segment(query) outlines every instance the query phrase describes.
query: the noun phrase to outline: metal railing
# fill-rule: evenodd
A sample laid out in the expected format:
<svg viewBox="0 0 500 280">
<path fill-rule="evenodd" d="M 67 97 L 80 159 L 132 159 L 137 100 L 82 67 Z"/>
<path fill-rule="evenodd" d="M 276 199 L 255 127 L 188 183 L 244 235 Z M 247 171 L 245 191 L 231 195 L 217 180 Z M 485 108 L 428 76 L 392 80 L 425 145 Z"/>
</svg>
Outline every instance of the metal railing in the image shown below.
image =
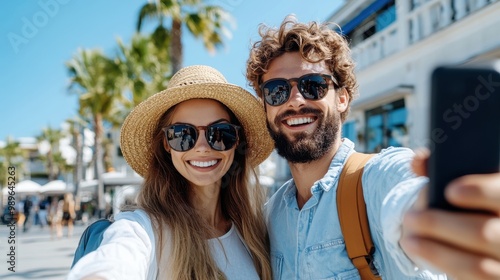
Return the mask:
<svg viewBox="0 0 500 280">
<path fill-rule="evenodd" d="M 424 39 L 440 30 L 449 26 L 471 14 L 500 0 L 433 0 L 421 1 L 411 8 L 408 0 L 400 0 L 396 2 L 397 7 L 396 11 L 397 15 L 395 21 L 384 29 L 359 43 L 352 48 L 352 55 L 357 64 L 358 71 L 381 60 L 390 55 L 398 52 Z"/>
</svg>

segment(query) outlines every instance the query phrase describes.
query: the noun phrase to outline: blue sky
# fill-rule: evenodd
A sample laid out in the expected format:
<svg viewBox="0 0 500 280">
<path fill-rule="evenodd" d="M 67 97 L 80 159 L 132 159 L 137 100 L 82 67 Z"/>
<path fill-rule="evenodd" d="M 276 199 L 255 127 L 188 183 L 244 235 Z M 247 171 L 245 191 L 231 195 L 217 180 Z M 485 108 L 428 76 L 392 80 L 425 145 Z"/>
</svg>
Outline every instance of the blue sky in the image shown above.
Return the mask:
<svg viewBox="0 0 500 280">
<path fill-rule="evenodd" d="M 120 38 L 127 44 L 135 30 L 137 12 L 147 0 L 135 1 L 111 0 L 102 1 L 64 0 L 35 0 L 33 1 L 0 1 L 0 8 L 0 86 L 1 105 L 0 110 L 0 141 L 4 141 L 9 135 L 15 138 L 24 137 L 32 137 L 38 135 L 44 127 L 60 128 L 62 122 L 77 115 L 77 96 L 67 92 L 69 77 L 65 67 L 65 62 L 75 55 L 79 48 L 90 49 L 97 48 L 108 54 L 112 54 L 116 47 L 116 39 Z M 258 39 L 257 29 L 260 23 L 277 26 L 287 14 L 295 13 L 300 21 L 325 20 L 344 2 L 340 0 L 310 0 L 306 1 L 290 0 L 215 0 L 211 2 L 223 7 L 235 17 L 236 25 L 232 32 L 232 38 L 226 40 L 226 46 L 213 55 L 204 50 L 201 42 L 194 39 L 184 32 L 184 65 L 205 64 L 216 68 L 224 74 L 229 82 L 248 88 L 244 77 L 245 65 L 250 44 Z"/>
</svg>

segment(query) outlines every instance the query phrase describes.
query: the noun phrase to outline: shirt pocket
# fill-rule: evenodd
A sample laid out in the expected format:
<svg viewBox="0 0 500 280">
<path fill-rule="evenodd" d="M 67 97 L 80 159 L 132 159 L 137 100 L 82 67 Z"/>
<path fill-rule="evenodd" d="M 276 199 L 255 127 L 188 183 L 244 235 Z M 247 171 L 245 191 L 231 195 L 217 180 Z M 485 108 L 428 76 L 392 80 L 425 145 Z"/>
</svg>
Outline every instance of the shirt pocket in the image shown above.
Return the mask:
<svg viewBox="0 0 500 280">
<path fill-rule="evenodd" d="M 273 278 L 274 279 L 280 280 L 282 277 L 283 259 L 283 255 L 281 253 L 277 252 L 271 252 L 271 264 L 272 268 Z"/>
<path fill-rule="evenodd" d="M 306 249 L 305 259 L 307 266 L 309 277 L 309 279 L 336 280 L 356 280 L 361 279 L 357 270 L 348 257 L 343 239 L 337 239 L 333 240 L 329 240 L 310 246 Z"/>
</svg>

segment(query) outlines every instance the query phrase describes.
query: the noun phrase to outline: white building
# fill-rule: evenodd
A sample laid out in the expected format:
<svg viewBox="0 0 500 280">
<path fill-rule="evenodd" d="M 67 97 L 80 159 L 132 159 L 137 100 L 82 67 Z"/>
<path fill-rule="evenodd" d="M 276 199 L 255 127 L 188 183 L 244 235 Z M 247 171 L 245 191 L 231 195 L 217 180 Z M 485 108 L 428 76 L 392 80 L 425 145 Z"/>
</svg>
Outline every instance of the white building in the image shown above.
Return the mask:
<svg viewBox="0 0 500 280">
<path fill-rule="evenodd" d="M 342 31 L 351 42 L 352 53 L 356 63 L 360 95 L 352 104 L 351 114 L 344 125 L 344 135 L 354 141 L 359 151 L 376 152 L 386 146 L 405 146 L 413 148 L 427 146 L 431 143 L 428 136 L 431 74 L 436 66 L 461 64 L 478 60 L 489 60 L 500 57 L 500 3 L 495 0 L 350 0 L 327 20 L 338 23 Z"/>
<path fill-rule="evenodd" d="M 356 66 L 356 70 L 359 86 L 359 96 L 353 101 L 350 114 L 343 127 L 343 136 L 352 140 L 356 145 L 356 150 L 362 152 L 377 152 L 388 146 L 403 146 L 412 148 L 429 147 L 429 116 L 431 72 L 438 66 L 459 64 L 481 60 L 500 59 L 500 1 L 496 0 L 349 0 L 325 21 L 336 23 L 332 28 L 338 28 L 349 40 Z M 280 158 L 276 162 L 276 185 L 273 191 L 291 176 L 286 161 Z"/>
</svg>

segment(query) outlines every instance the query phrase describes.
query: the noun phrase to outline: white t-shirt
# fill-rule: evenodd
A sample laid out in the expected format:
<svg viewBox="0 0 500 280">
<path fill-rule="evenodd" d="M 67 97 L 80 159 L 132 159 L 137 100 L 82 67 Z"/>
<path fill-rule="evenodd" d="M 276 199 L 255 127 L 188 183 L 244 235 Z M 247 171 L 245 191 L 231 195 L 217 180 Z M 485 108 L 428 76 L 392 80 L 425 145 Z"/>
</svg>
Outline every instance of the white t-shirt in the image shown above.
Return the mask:
<svg viewBox="0 0 500 280">
<path fill-rule="evenodd" d="M 232 224 L 231 229 L 224 235 L 218 238 L 214 238 L 209 240 L 212 255 L 219 268 L 225 275 L 228 280 L 232 279 L 247 280 L 260 279 L 254 265 L 250 254 L 242 240 L 234 224 Z"/>
<path fill-rule="evenodd" d="M 151 280 L 156 279 L 157 269 L 155 254 L 155 240 L 151 222 L 147 214 L 141 210 L 137 210 L 132 212 L 121 212 L 115 216 L 115 221 L 104 232 L 103 239 L 98 249 L 82 257 L 74 266 L 68 274 L 68 280 L 74 280 L 81 279 L 88 276 L 98 276 L 104 279 L 135 279 L 139 280 L 144 279 Z"/>
<path fill-rule="evenodd" d="M 98 276 L 104 279 L 143 279 L 151 280 L 156 279 L 158 268 L 156 261 L 155 237 L 149 217 L 143 210 L 136 210 L 132 212 L 120 212 L 114 217 L 115 221 L 106 230 L 99 248 L 81 258 L 74 266 L 68 275 L 68 280 L 82 279 L 87 276 Z M 230 230 L 224 235 L 218 238 L 220 242 L 216 238 L 208 240 L 215 261 L 228 280 L 235 279 L 259 279 L 258 275 L 253 264 L 251 256 L 233 223 Z M 224 249 L 221 248 L 221 242 Z"/>
</svg>

